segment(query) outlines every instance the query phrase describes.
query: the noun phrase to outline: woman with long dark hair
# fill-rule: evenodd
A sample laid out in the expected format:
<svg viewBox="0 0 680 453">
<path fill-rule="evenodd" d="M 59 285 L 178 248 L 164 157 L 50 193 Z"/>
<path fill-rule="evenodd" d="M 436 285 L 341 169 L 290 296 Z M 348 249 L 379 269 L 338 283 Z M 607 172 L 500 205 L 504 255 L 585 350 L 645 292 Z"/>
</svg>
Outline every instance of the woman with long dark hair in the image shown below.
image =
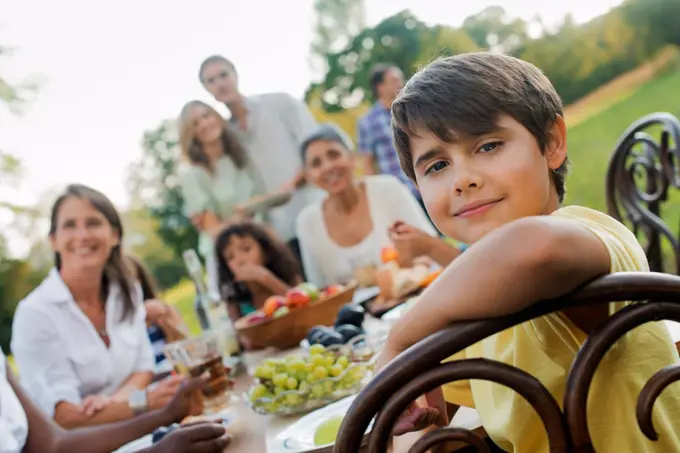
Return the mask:
<svg viewBox="0 0 680 453">
<path fill-rule="evenodd" d="M 248 222 L 233 225 L 221 232 L 216 239 L 215 247 L 220 290 L 223 299 L 227 301 L 229 315 L 233 321 L 263 307 L 267 298 L 274 295 L 284 295 L 289 288 L 302 282 L 300 267 L 291 251 L 283 243 L 279 241 L 263 226 Z"/>
<path fill-rule="evenodd" d="M 14 318 L 11 348 L 19 368 L 21 381 L 27 393 L 38 406 L 61 425 L 68 428 L 87 425 L 96 425 L 127 419 L 139 413 L 164 407 L 180 385 L 180 378 L 172 378 L 162 381 L 154 388 L 149 387 L 153 379 L 154 359 L 146 328 L 146 316 L 140 288 L 129 262 L 122 252 L 123 227 L 120 217 L 110 200 L 100 192 L 82 185 L 70 185 L 52 206 L 49 238 L 55 253 L 55 267 L 38 287 L 19 303 Z"/>
</svg>

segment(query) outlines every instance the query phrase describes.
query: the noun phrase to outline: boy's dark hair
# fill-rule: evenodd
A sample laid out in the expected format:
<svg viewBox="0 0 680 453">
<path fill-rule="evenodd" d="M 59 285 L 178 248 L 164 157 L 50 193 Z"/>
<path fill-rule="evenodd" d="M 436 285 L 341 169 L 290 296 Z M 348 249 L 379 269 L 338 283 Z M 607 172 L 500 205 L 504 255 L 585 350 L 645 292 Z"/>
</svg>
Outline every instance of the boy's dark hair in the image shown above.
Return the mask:
<svg viewBox="0 0 680 453">
<path fill-rule="evenodd" d="M 414 181 L 415 175 L 410 147 L 410 136 L 416 136 L 419 130 L 428 130 L 444 142 L 449 142 L 459 136 L 477 136 L 494 130 L 499 114 L 507 114 L 523 125 L 535 137 L 542 153 L 545 149 L 548 131 L 558 115 L 563 117 L 563 103 L 548 78 L 534 65 L 516 58 L 500 54 L 485 52 L 476 52 L 438 59 L 420 71 L 410 79 L 392 104 L 392 129 L 395 146 L 403 171 Z M 565 184 L 569 161 L 565 161 L 552 175 L 560 202 L 562 202 L 566 191 Z"/>
<path fill-rule="evenodd" d="M 291 286 L 295 286 L 301 273 L 300 267 L 291 251 L 281 242 L 275 238 L 261 225 L 250 222 L 233 224 L 217 235 L 214 248 L 217 262 L 220 293 L 225 300 L 246 300 L 251 297 L 244 285 L 235 285 L 234 276 L 225 260 L 222 252 L 229 244 L 233 237 L 251 237 L 260 245 L 265 262 L 264 266 L 283 282 Z"/>
<path fill-rule="evenodd" d="M 207 66 L 214 63 L 219 63 L 227 65 L 235 74 L 236 70 L 235 66 L 230 60 L 225 57 L 221 55 L 212 55 L 206 58 L 201 64 L 199 68 L 199 79 L 202 84 L 204 83 L 203 74 L 204 71 Z"/>
<path fill-rule="evenodd" d="M 379 63 L 373 66 L 370 71 L 369 80 L 369 84 L 371 88 L 374 98 L 377 99 L 378 97 L 377 89 L 379 85 L 383 83 L 387 71 L 393 68 L 396 68 L 396 65 L 392 64 Z"/>
</svg>

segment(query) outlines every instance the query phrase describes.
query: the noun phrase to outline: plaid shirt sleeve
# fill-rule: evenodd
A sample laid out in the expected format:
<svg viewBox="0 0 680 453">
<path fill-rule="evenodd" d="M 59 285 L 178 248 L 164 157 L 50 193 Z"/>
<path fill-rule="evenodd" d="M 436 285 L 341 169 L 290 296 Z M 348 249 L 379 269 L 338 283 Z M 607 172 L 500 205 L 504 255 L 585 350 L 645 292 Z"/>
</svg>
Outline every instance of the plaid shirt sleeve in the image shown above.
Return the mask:
<svg viewBox="0 0 680 453">
<path fill-rule="evenodd" d="M 371 139 L 370 129 L 367 124 L 366 117 L 358 122 L 358 153 L 365 155 L 374 155 L 374 152 Z"/>
</svg>

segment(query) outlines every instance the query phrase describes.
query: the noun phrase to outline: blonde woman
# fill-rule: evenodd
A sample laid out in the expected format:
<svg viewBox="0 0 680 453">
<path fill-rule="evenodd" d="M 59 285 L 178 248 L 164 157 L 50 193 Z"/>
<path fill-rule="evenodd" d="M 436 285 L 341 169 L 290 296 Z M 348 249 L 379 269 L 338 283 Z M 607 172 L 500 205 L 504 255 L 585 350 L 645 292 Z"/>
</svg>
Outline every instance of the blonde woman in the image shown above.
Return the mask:
<svg viewBox="0 0 680 453">
<path fill-rule="evenodd" d="M 205 103 L 196 100 L 188 103 L 183 107 L 180 117 L 180 143 L 182 154 L 190 166 L 181 179 L 186 211 L 199 231 L 199 251 L 208 261 L 209 278 L 215 290 L 213 240 L 220 231 L 231 224 L 240 222 L 249 218 L 253 210 L 245 208 L 257 204 L 274 206 L 267 201 L 273 199 L 265 193 L 264 184 L 237 138 L 227 129 L 225 121 L 217 111 Z M 276 197 L 279 203 L 286 203 L 291 196 Z M 266 221 L 266 215 L 260 214 L 257 220 Z"/>
</svg>

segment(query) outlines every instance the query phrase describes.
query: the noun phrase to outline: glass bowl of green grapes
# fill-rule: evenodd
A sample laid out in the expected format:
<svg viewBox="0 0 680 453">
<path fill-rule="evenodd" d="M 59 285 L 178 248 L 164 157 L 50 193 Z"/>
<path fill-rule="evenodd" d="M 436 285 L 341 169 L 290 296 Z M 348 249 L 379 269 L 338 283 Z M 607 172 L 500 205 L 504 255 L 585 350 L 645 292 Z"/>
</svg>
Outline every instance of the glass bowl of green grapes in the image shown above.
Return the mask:
<svg viewBox="0 0 680 453">
<path fill-rule="evenodd" d="M 374 362 L 373 358 L 367 361 L 364 356 L 355 356 L 345 349 L 329 348 L 317 344 L 311 346 L 305 355 L 294 355 L 279 359 L 266 359 L 254 372 L 256 380 L 246 394 L 249 405 L 255 412 L 266 415 L 294 415 L 309 412 L 359 392 L 370 378 Z"/>
</svg>

